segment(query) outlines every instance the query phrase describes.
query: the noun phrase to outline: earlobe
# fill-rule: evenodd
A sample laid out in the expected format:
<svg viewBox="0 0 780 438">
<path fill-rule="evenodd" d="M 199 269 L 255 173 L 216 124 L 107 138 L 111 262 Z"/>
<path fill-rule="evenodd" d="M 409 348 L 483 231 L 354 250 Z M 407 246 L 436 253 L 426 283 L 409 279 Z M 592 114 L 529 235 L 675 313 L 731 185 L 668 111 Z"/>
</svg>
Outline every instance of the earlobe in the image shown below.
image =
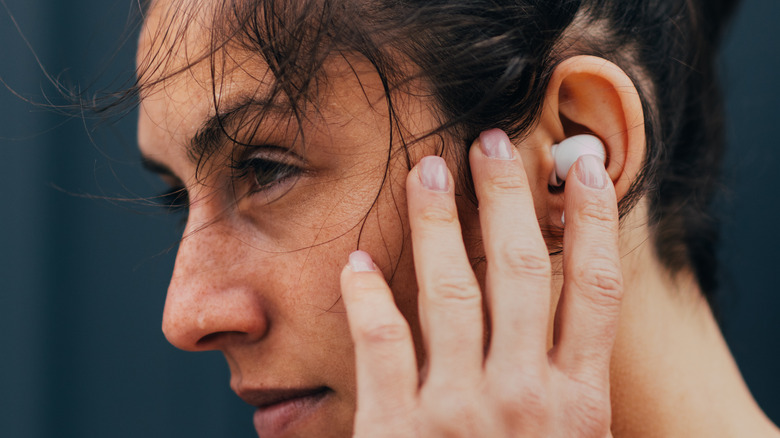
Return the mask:
<svg viewBox="0 0 780 438">
<path fill-rule="evenodd" d="M 590 134 L 601 140 L 605 146 L 607 171 L 614 184 L 618 198 L 625 196 L 640 170 L 644 158 L 645 148 L 644 116 L 640 97 L 636 88 L 626 73 L 616 65 L 604 59 L 591 56 L 575 56 L 564 61 L 557 67 L 550 81 L 540 127 L 547 130 L 557 144 L 567 138 L 582 134 Z M 540 161 L 548 169 L 541 169 L 550 175 L 554 169 L 554 162 L 551 150 L 547 149 L 547 158 Z"/>
</svg>

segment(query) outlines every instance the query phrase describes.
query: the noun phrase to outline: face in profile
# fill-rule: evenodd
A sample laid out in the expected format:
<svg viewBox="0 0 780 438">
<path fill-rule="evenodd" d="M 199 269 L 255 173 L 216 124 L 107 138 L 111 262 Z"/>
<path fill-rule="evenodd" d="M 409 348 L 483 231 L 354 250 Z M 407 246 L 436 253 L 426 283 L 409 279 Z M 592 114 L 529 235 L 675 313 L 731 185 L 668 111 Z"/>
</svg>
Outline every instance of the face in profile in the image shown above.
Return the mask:
<svg viewBox="0 0 780 438">
<path fill-rule="evenodd" d="M 626 435 L 686 436 L 690 425 L 715 425 L 710 418 L 726 418 L 738 405 L 755 406 L 735 367 L 707 375 L 713 363 L 733 363 L 699 290 L 694 271 L 667 248 L 687 248 L 678 240 L 696 220 L 679 222 L 680 211 L 693 215 L 684 193 L 699 195 L 700 172 L 689 172 L 687 166 L 666 166 L 665 156 L 696 156 L 691 147 L 709 146 L 698 137 L 670 137 L 660 129 L 668 121 L 693 133 L 711 126 L 691 112 L 690 97 L 699 96 L 708 118 L 715 107 L 705 97 L 715 86 L 671 68 L 655 83 L 634 60 L 636 52 L 647 53 L 660 70 L 665 58 L 696 67 L 710 55 L 693 45 L 681 45 L 679 35 L 697 34 L 692 6 L 689 27 L 675 16 L 673 38 L 656 24 L 669 21 L 663 11 L 611 2 L 591 9 L 559 8 L 538 1 L 538 15 L 516 7 L 517 22 L 503 19 L 488 33 L 481 9 L 465 27 L 453 26 L 450 7 L 433 19 L 424 15 L 414 26 L 402 27 L 405 3 L 388 2 L 398 16 L 371 43 L 381 47 L 395 63 L 391 82 L 374 57 L 354 54 L 361 35 L 342 17 L 337 29 L 357 40 L 332 46 L 285 22 L 260 7 L 279 7 L 281 13 L 318 2 L 183 2 L 158 0 L 146 14 L 138 54 L 140 93 L 139 144 L 146 164 L 171 185 L 172 194 L 187 206 L 187 219 L 165 305 L 162 330 L 173 346 L 190 351 L 221 350 L 231 370 L 231 389 L 257 410 L 253 421 L 260 437 L 351 436 L 356 411 L 355 354 L 340 289 L 340 273 L 354 249 L 366 250 L 376 265 L 390 288 L 396 304 L 410 326 L 415 349 L 406 348 L 410 392 L 421 389 L 438 374 L 425 368 L 405 186 L 410 169 L 427 155 L 442 155 L 455 179 L 445 192 L 454 196 L 460 228 L 439 241 L 452 242 L 460 230 L 468 257 L 459 267 L 438 256 L 436 278 L 448 280 L 473 268 L 478 285 L 468 285 L 479 299 L 474 369 L 484 370 L 501 325 L 494 310 L 500 308 L 516 322 L 525 309 L 540 317 L 535 337 L 510 323 L 503 326 L 520 340 L 536 340 L 540 369 L 554 369 L 550 354 L 573 363 L 555 383 L 601 358 L 597 371 L 565 382 L 598 391 L 600 425 Z M 579 197 L 580 210 L 572 209 L 577 199 L 549 186 L 553 166 L 552 145 L 576 134 L 593 134 L 605 144 L 607 162 L 595 161 L 600 190 L 609 188 L 611 198 Z M 521 251 L 492 253 L 490 261 L 508 262 L 519 286 L 499 288 L 486 279 L 488 259 L 472 194 L 491 185 L 517 196 L 521 186 L 526 203 L 500 214 L 481 203 L 487 219 L 499 217 L 516 238 L 485 232 L 485 246 Z M 495 126 L 519 155 L 523 179 L 485 178 L 469 188 L 469 153 L 488 143 L 463 144 Z M 512 423 L 526 423 L 521 398 L 525 373 L 513 362 L 493 378 L 511 411 L 492 411 Z M 592 420 L 578 391 L 566 403 L 549 405 L 563 415 L 530 415 L 538 420 L 565 426 L 571 411 Z M 618 59 L 659 101 L 641 99 L 635 81 L 616 63 L 580 52 L 581 46 L 613 48 Z M 487 285 L 509 296 L 521 289 L 543 298 L 533 307 L 515 295 L 515 307 L 503 307 Z M 642 192 L 671 182 L 682 195 L 648 200 Z M 461 321 L 446 314 L 452 350 L 462 350 Z M 405 39 L 435 21 L 449 23 L 431 31 L 430 46 Z M 309 60 L 310 71 L 300 71 L 287 55 L 306 58 L 322 44 L 328 56 Z M 276 51 L 260 31 L 275 24 L 288 52 Z M 477 35 L 464 46 L 440 37 L 465 29 Z M 598 347 L 596 355 L 581 354 L 587 342 L 564 342 L 566 333 L 580 335 Z M 539 262 L 526 247 L 511 245 L 535 232 Z M 638 22 L 612 23 L 605 16 L 633 10 Z M 690 312 L 678 299 L 689 291 L 704 311 Z M 710 383 L 730 378 L 733 386 L 715 396 Z M 516 342 L 505 342 L 503 350 L 515 358 L 525 356 Z M 257 9 L 234 17 L 221 3 Z M 373 302 L 344 286 L 347 302 Z M 332 15 L 353 2 L 322 2 Z M 378 410 L 385 420 L 404 417 L 405 410 Z M 430 332 L 430 303 L 423 298 L 421 316 Z M 263 17 L 246 33 L 242 27 L 253 11 Z M 717 400 L 734 402 L 720 411 L 702 408 Z M 583 233 L 584 219 L 609 235 Z M 355 430 L 368 423 L 362 401 Z M 456 373 L 439 387 L 469 381 Z M 420 267 L 424 295 L 431 270 Z M 518 211 L 528 219 L 526 229 L 513 222 Z M 587 248 L 587 256 L 575 261 L 572 248 Z M 398 364 L 390 354 L 370 364 Z M 526 39 L 526 21 L 540 36 Z M 535 288 L 523 282 L 542 271 Z M 426 346 L 435 364 L 435 350 L 429 336 Z M 701 326 L 714 335 L 702 343 Z M 335 39 L 340 34 L 325 26 L 323 33 Z M 462 365 L 455 354 L 442 363 Z M 653 115 L 654 107 L 672 109 L 666 114 Z M 547 382 L 554 393 L 568 387 Z M 462 73 L 436 80 L 446 70 Z M 467 401 L 492 408 L 476 396 Z M 601 250 L 612 244 L 610 262 Z M 356 8 L 342 15 L 357 18 Z M 618 228 L 618 199 L 623 220 Z M 412 181 L 409 199 L 416 205 Z"/>
<path fill-rule="evenodd" d="M 408 156 L 414 159 L 435 151 L 433 141 L 423 141 L 404 149 L 391 144 L 385 93 L 372 68 L 356 59 L 330 58 L 324 68 L 325 76 L 314 103 L 303 108 L 297 118 L 288 101 L 264 101 L 274 76 L 256 55 L 232 47 L 196 63 L 182 50 L 169 50 L 153 37 L 164 23 L 165 1 L 149 12 L 138 51 L 139 67 L 155 56 L 166 56 L 165 67 L 146 78 L 151 85 L 143 90 L 139 124 L 139 146 L 146 161 L 188 202 L 188 215 L 166 301 L 163 322 L 164 335 L 174 346 L 189 351 L 221 350 L 231 370 L 231 388 L 247 403 L 260 407 L 254 421 L 261 436 L 347 436 L 351 429 L 355 406 L 354 355 L 339 287 L 339 274 L 350 252 L 358 248 L 370 252 L 391 283 L 400 309 L 409 320 L 416 320 L 415 284 L 409 246 L 404 189 Z M 394 102 L 411 136 L 434 128 L 435 119 L 423 97 L 406 97 Z M 187 54 L 208 52 L 208 40 L 191 31 L 186 40 Z M 221 66 L 212 77 L 213 62 Z"/>
</svg>

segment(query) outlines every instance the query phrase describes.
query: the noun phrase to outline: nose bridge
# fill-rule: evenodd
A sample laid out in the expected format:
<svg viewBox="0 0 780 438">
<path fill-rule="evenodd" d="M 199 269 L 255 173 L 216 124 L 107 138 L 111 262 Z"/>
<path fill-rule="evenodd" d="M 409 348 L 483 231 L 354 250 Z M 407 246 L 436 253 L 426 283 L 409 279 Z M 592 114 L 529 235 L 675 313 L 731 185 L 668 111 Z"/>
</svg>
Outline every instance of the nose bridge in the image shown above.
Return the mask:
<svg viewBox="0 0 780 438">
<path fill-rule="evenodd" d="M 183 350 L 197 351 L 224 348 L 223 344 L 230 339 L 243 338 L 248 341 L 262 338 L 267 329 L 267 321 L 260 291 L 254 290 L 255 284 L 246 280 L 251 276 L 242 271 L 252 268 L 246 265 L 253 258 L 249 256 L 250 246 L 234 236 L 227 220 L 208 223 L 190 221 L 178 249 L 174 270 L 167 294 L 163 318 L 163 332 L 170 343 Z"/>
<path fill-rule="evenodd" d="M 184 276 L 204 276 L 235 267 L 240 260 L 244 259 L 243 254 L 246 250 L 242 240 L 236 237 L 234 228 L 230 223 L 230 218 L 211 215 L 214 219 L 205 218 L 201 220 L 197 219 L 203 213 L 192 211 L 178 249 L 174 271 L 174 278 Z"/>
</svg>

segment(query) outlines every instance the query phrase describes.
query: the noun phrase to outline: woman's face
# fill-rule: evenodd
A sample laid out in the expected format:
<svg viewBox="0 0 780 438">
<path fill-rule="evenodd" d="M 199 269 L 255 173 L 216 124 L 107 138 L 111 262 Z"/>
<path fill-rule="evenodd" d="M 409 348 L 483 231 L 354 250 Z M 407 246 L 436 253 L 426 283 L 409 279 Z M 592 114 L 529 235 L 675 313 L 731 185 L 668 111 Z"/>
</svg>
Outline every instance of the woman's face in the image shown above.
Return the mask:
<svg viewBox="0 0 780 438">
<path fill-rule="evenodd" d="M 318 96 L 318 112 L 306 112 L 302 127 L 305 145 L 298 134 L 298 122 L 285 113 L 282 102 L 266 116 L 258 131 L 242 132 L 240 121 L 252 116 L 272 75 L 254 55 L 236 51 L 215 55 L 220 75 L 212 81 L 210 61 L 201 62 L 143 92 L 139 124 L 139 146 L 144 157 L 171 185 L 185 188 L 189 198 L 189 211 L 166 301 L 162 329 L 170 342 L 184 351 L 222 350 L 231 370 L 231 388 L 249 404 L 263 407 L 254 419 L 261 436 L 346 436 L 351 429 L 355 406 L 355 389 L 353 348 L 340 296 L 339 275 L 351 252 L 359 247 L 372 255 L 395 289 L 397 304 L 409 321 L 416 321 L 416 289 L 408 237 L 404 184 L 407 171 L 406 157 L 401 148 L 389 149 L 388 115 L 383 87 L 371 68 L 357 61 L 332 60 L 326 67 L 328 80 Z M 157 8 L 150 11 L 139 49 L 139 65 L 159 52 L 168 57 L 165 69 L 158 72 L 158 78 L 190 63 L 183 50 L 167 53 L 148 35 L 155 32 Z M 416 97 L 395 102 L 409 134 L 426 132 L 436 125 L 423 98 Z M 413 162 L 435 150 L 435 141 L 422 141 L 408 149 Z M 226 132 L 235 133 L 239 141 L 256 145 L 240 152 L 213 119 L 219 110 Z M 190 53 L 197 53 L 208 42 L 191 35 L 186 43 Z M 220 146 L 196 173 L 200 149 Z M 282 170 L 272 170 L 268 162 L 284 163 Z M 295 403 L 279 403 L 293 397 Z"/>
<path fill-rule="evenodd" d="M 410 324 L 420 365 L 425 361 L 417 313 L 417 291 L 407 214 L 405 182 L 410 167 L 426 155 L 442 154 L 454 171 L 464 165 L 457 155 L 469 148 L 440 136 L 424 136 L 440 125 L 434 102 L 422 83 L 412 82 L 392 94 L 395 123 L 391 126 L 385 89 L 373 65 L 359 57 L 335 56 L 327 60 L 312 99 L 295 119 L 286 100 L 264 101 L 275 78 L 259 54 L 228 46 L 207 57 L 211 42 L 203 16 L 169 18 L 167 14 L 171 1 L 157 1 L 147 14 L 139 45 L 138 60 L 142 83 L 151 84 L 143 89 L 139 123 L 139 146 L 147 163 L 175 188 L 185 189 L 189 203 L 188 215 L 165 305 L 162 329 L 170 342 L 183 350 L 222 350 L 231 371 L 231 388 L 248 403 L 259 407 L 254 422 L 260 436 L 350 436 L 356 403 L 353 347 L 340 294 L 339 276 L 352 251 L 359 249 L 369 252 L 391 286 L 398 307 Z M 520 148 L 543 227 L 551 228 L 550 218 L 561 218 L 562 204 L 539 202 L 547 193 L 550 163 L 543 164 L 534 149 L 551 143 L 544 132 L 532 134 Z M 484 283 L 484 258 L 477 208 L 455 189 L 464 242 L 479 281 Z M 555 309 L 560 284 L 552 284 L 551 314 Z M 164 35 L 178 35 L 174 44 Z M 256 123 L 261 108 L 265 115 Z"/>
</svg>

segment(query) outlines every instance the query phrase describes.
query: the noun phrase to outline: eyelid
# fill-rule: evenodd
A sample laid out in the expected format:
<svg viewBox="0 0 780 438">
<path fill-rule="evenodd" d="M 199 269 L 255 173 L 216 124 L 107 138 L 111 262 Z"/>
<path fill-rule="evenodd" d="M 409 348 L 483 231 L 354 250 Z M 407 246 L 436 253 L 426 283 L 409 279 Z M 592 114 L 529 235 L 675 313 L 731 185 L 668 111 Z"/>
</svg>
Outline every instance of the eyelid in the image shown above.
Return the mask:
<svg viewBox="0 0 780 438">
<path fill-rule="evenodd" d="M 239 159 L 233 163 L 236 164 L 255 158 L 266 159 L 270 161 L 278 161 L 284 164 L 295 165 L 302 168 L 305 164 L 305 160 L 298 154 L 292 150 L 284 147 L 268 144 L 254 145 L 246 147 L 244 151 L 238 155 Z"/>
<path fill-rule="evenodd" d="M 258 161 L 264 161 L 270 163 L 278 163 L 279 166 L 290 168 L 300 174 L 308 173 L 307 162 L 298 154 L 288 148 L 272 145 L 264 144 L 255 146 L 247 147 L 245 151 L 237 156 L 229 167 L 233 170 L 233 179 L 236 180 L 245 177 L 247 172 L 252 170 L 254 164 Z"/>
<path fill-rule="evenodd" d="M 265 145 L 248 148 L 240 160 L 235 160 L 231 166 L 233 172 L 232 179 L 234 185 L 238 183 L 242 186 L 246 184 L 245 188 L 237 193 L 239 200 L 244 197 L 248 199 L 257 196 L 265 197 L 264 204 L 269 204 L 280 199 L 294 187 L 293 183 L 310 171 L 307 167 L 305 161 L 296 153 L 286 148 L 270 145 Z"/>
</svg>

